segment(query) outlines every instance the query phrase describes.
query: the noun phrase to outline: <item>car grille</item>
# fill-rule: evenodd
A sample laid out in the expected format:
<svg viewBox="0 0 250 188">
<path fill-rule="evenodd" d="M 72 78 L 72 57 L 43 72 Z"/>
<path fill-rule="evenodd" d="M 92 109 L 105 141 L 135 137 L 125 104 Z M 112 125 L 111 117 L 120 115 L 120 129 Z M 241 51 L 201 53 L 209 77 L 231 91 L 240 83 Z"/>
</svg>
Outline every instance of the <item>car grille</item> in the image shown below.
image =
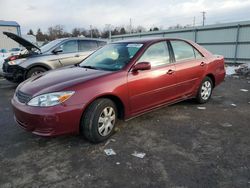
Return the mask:
<svg viewBox="0 0 250 188">
<path fill-rule="evenodd" d="M 30 101 L 31 97 L 31 96 L 22 92 L 18 90 L 16 93 L 16 96 L 19 102 L 24 103 L 28 103 Z"/>
</svg>

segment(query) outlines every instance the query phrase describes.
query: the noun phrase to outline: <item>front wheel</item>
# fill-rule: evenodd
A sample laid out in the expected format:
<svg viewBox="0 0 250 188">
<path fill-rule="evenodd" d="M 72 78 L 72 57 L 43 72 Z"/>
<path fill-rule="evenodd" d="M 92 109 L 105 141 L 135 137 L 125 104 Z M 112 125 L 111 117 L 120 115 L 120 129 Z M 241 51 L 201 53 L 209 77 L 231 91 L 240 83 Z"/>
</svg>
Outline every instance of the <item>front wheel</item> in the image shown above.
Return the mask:
<svg viewBox="0 0 250 188">
<path fill-rule="evenodd" d="M 27 79 L 31 77 L 35 76 L 42 73 L 46 71 L 46 69 L 42 67 L 33 67 L 35 68 L 31 68 L 28 72 L 26 76 L 26 80 Z"/>
<path fill-rule="evenodd" d="M 209 77 L 205 77 L 205 78 L 202 82 L 198 91 L 197 96 L 196 98 L 198 103 L 202 104 L 208 102 L 208 101 L 210 98 L 212 94 L 213 87 L 213 83 L 211 79 Z"/>
<path fill-rule="evenodd" d="M 117 120 L 117 110 L 116 106 L 112 100 L 104 98 L 102 98 L 94 101 L 86 110 L 82 118 L 80 128 L 81 132 L 84 136 L 85 138 L 94 143 L 96 143 L 104 141 L 110 137 L 113 133 L 114 132 L 115 124 Z"/>
</svg>

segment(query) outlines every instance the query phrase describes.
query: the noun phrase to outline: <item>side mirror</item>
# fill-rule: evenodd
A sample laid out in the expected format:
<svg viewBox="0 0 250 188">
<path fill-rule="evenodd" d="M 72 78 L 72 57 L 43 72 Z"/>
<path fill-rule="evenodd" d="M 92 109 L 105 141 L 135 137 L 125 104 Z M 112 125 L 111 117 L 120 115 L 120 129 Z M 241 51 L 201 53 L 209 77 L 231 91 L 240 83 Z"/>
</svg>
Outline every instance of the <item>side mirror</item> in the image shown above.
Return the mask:
<svg viewBox="0 0 250 188">
<path fill-rule="evenodd" d="M 143 70 L 141 71 L 146 70 L 150 70 L 151 68 L 151 64 L 148 62 L 140 62 L 135 65 L 134 66 L 132 69 L 133 72 L 138 72 L 136 71 Z"/>
<path fill-rule="evenodd" d="M 63 51 L 62 47 L 58 47 L 56 48 L 51 52 L 55 54 L 62 52 L 63 52 Z"/>
</svg>

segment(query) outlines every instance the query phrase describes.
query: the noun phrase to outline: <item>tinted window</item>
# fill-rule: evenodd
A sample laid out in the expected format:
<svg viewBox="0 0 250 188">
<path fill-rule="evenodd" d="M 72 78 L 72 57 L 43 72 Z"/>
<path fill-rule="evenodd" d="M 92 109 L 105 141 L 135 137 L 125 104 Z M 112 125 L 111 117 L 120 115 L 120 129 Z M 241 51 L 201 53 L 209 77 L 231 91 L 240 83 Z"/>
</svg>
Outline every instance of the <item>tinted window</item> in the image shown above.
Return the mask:
<svg viewBox="0 0 250 188">
<path fill-rule="evenodd" d="M 79 51 L 86 51 L 95 50 L 98 46 L 97 47 L 97 42 L 96 41 L 92 41 L 80 40 L 79 43 Z"/>
<path fill-rule="evenodd" d="M 183 41 L 171 41 L 171 43 L 175 56 L 175 60 L 178 61 L 182 60 L 195 59 L 195 56 L 193 47 L 187 43 Z"/>
<path fill-rule="evenodd" d="M 63 50 L 63 53 L 68 53 L 77 52 L 78 50 L 78 45 L 76 40 L 71 40 L 73 41 L 68 41 L 62 44 L 61 46 Z"/>
<path fill-rule="evenodd" d="M 139 61 L 142 62 L 150 62 L 152 67 L 154 67 L 170 63 L 169 58 L 169 54 L 166 42 L 161 42 L 154 44 L 149 47 L 144 53 L 142 56 Z"/>
</svg>

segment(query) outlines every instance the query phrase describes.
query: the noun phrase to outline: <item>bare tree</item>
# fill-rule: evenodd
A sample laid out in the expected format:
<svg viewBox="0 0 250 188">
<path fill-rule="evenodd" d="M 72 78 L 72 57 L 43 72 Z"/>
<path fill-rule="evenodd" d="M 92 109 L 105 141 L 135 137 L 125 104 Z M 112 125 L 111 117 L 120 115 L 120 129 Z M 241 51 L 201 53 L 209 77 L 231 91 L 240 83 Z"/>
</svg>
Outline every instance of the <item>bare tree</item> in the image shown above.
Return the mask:
<svg viewBox="0 0 250 188">
<path fill-rule="evenodd" d="M 49 39 L 52 40 L 59 38 L 65 37 L 64 28 L 62 25 L 57 25 L 55 26 L 49 27 L 48 30 Z"/>
<path fill-rule="evenodd" d="M 30 29 L 27 34 L 28 35 L 34 35 L 34 33 L 32 29 Z"/>
</svg>

